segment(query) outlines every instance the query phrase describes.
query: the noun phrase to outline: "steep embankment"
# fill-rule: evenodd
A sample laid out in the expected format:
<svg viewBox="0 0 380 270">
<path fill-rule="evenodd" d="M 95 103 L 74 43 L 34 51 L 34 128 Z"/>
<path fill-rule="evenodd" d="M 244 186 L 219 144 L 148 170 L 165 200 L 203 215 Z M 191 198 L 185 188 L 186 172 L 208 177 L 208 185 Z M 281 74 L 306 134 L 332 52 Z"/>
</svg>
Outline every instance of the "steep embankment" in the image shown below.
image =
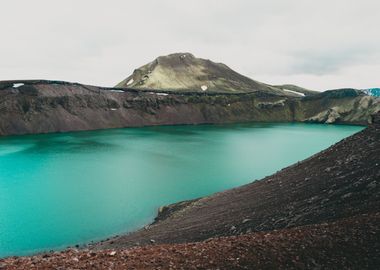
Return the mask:
<svg viewBox="0 0 380 270">
<path fill-rule="evenodd" d="M 258 91 L 251 93 L 204 93 L 181 91 L 177 92 L 167 91 L 156 92 L 132 89 L 104 88 L 65 82 L 41 81 L 6 81 L 0 82 L 0 135 L 74 131 L 151 125 L 221 123 L 252 121 L 267 121 L 279 122 L 302 121 L 367 124 L 371 114 L 380 109 L 380 101 L 374 97 L 370 97 L 356 91 L 332 91 L 302 98 L 298 97 L 284 96 Z"/>
<path fill-rule="evenodd" d="M 360 215 L 369 215 L 380 210 L 380 187 L 379 183 L 380 175 L 380 114 L 377 114 L 377 123 L 302 162 L 298 163 L 262 180 L 237 188 L 192 201 L 172 205 L 162 208 L 155 223 L 148 227 L 128 235 L 118 237 L 95 245 L 96 249 L 126 247 L 156 243 L 180 243 L 204 240 L 213 237 L 237 235 L 254 232 L 277 230 L 315 224 L 328 223 L 347 218 L 351 218 Z M 379 231 L 373 236 L 379 238 Z"/>
</svg>

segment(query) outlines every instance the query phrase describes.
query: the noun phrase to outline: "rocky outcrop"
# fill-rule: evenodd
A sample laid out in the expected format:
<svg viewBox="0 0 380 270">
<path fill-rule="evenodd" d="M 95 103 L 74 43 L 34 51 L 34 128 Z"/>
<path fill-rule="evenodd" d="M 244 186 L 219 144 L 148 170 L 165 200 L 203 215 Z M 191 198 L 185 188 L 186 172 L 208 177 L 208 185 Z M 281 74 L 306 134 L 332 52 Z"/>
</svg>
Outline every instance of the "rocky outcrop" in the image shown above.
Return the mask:
<svg viewBox="0 0 380 270">
<path fill-rule="evenodd" d="M 311 109 L 312 117 L 305 116 L 305 121 L 309 122 L 328 123 L 361 123 L 360 118 L 365 119 L 369 123 L 371 123 L 371 115 L 375 114 L 379 111 L 380 99 L 371 96 L 365 95 L 359 90 L 351 89 L 340 89 L 336 90 L 330 90 L 312 96 L 308 96 L 303 99 L 303 104 L 307 109 Z M 320 109 L 318 113 L 318 108 Z"/>
<path fill-rule="evenodd" d="M 251 121 L 282 122 L 303 121 L 366 124 L 371 121 L 371 115 L 380 109 L 379 99 L 357 93 L 328 92 L 311 96 L 302 97 L 283 96 L 260 91 L 249 93 L 205 93 L 181 91 L 154 91 L 135 89 L 105 88 L 58 81 L 8 81 L 0 82 L 0 135 L 59 132 L 156 125 L 193 124 L 243 122 Z"/>
</svg>

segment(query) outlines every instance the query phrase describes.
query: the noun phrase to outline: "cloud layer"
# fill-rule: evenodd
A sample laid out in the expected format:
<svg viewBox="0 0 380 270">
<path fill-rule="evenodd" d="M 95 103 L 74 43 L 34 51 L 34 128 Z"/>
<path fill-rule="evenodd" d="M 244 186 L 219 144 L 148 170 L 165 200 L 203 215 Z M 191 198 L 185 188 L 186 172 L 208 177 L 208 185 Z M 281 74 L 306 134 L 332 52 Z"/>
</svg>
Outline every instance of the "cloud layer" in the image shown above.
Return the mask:
<svg viewBox="0 0 380 270">
<path fill-rule="evenodd" d="M 28 79 L 37 78 L 65 80 L 107 86 L 113 86 L 131 73 L 133 69 L 151 61 L 158 56 L 176 52 L 191 52 L 197 56 L 224 63 L 241 73 L 254 79 L 274 84 L 292 83 L 318 90 L 346 87 L 380 87 L 380 36 L 378 32 L 380 21 L 378 14 L 380 2 L 376 0 L 323 0 L 319 1 L 303 0 L 194 0 L 190 1 L 164 0 L 127 1 L 117 0 L 100 1 L 96 0 L 33 0 L 5 0 L 0 2 L 0 32 L 2 37 L 0 44 L 0 79 Z"/>
</svg>

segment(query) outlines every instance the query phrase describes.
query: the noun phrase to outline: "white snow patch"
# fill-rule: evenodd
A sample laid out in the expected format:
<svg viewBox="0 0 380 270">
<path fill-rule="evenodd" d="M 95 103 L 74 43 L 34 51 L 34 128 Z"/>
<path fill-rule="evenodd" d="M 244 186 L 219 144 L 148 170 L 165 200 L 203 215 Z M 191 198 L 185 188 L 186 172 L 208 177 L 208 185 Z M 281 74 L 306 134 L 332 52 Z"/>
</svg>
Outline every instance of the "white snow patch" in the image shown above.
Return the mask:
<svg viewBox="0 0 380 270">
<path fill-rule="evenodd" d="M 114 111 L 118 110 L 116 109 L 118 108 L 112 108 L 109 110 Z"/>
<path fill-rule="evenodd" d="M 162 96 L 166 96 L 170 94 L 164 93 L 150 92 L 148 92 L 148 94 Z"/>
<path fill-rule="evenodd" d="M 205 85 L 202 85 L 201 88 L 202 91 L 205 91 L 209 88 Z"/>
<path fill-rule="evenodd" d="M 127 83 L 127 85 L 129 85 L 133 83 L 134 81 L 133 77 L 132 79 L 130 79 Z"/>
<path fill-rule="evenodd" d="M 284 91 L 289 92 L 303 96 L 305 96 L 305 94 L 291 90 L 285 89 L 283 89 Z"/>
<path fill-rule="evenodd" d="M 17 88 L 22 86 L 25 84 L 23 83 L 14 83 L 13 86 L 13 88 Z"/>
<path fill-rule="evenodd" d="M 124 91 L 122 90 L 110 90 L 111 92 L 124 93 Z"/>
</svg>

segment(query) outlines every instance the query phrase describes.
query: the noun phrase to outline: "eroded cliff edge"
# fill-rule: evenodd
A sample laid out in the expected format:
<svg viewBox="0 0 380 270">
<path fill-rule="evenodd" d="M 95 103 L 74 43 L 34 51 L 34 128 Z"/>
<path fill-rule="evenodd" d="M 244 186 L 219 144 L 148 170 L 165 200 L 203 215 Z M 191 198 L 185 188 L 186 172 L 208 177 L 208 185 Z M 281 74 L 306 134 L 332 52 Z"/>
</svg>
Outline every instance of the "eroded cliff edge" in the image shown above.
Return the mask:
<svg viewBox="0 0 380 270">
<path fill-rule="evenodd" d="M 280 122 L 304 121 L 324 123 L 339 123 L 366 124 L 370 122 L 371 115 L 380 110 L 380 100 L 362 93 L 353 89 L 333 90 L 310 96 L 300 97 L 256 91 L 244 93 L 220 93 L 214 92 L 204 93 L 188 91 L 155 91 L 127 88 L 107 88 L 57 81 L 33 80 L 35 81 L 0 81 L 0 135 L 6 135 L 59 132 L 156 125 L 224 123 L 253 121 Z"/>
</svg>

